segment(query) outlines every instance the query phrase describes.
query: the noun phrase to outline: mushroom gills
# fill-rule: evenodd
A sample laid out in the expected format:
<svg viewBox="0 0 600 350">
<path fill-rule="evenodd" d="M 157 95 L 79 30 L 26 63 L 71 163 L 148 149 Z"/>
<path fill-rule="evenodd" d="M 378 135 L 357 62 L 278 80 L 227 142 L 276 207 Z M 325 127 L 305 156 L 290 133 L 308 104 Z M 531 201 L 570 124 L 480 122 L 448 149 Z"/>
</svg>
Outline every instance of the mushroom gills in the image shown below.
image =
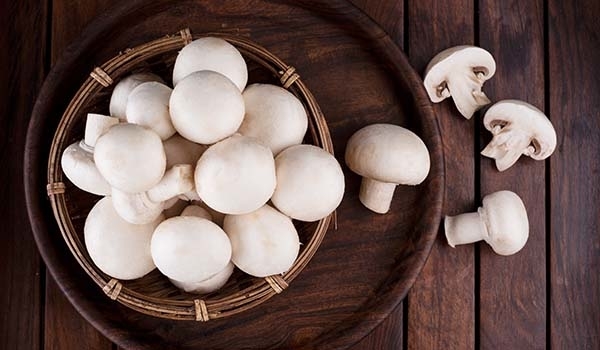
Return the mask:
<svg viewBox="0 0 600 350">
<path fill-rule="evenodd" d="M 514 129 L 510 127 L 505 127 L 495 134 L 490 142 L 481 152 L 482 155 L 491 158 L 495 159 L 497 168 L 499 171 L 503 171 L 515 164 L 522 154 L 530 155 L 535 153 L 535 148 L 532 144 L 532 141 L 530 135 L 518 129 Z M 494 130 L 498 130 L 496 127 Z"/>
</svg>

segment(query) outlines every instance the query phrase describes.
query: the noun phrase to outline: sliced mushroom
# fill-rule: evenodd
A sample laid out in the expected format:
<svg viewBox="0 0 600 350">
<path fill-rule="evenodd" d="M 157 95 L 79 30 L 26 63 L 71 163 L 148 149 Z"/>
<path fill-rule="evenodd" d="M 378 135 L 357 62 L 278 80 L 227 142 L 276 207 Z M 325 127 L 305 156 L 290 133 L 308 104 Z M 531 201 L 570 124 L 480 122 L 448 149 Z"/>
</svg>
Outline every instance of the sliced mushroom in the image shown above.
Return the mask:
<svg viewBox="0 0 600 350">
<path fill-rule="evenodd" d="M 133 124 L 119 124 L 112 127 L 98 139 L 94 153 L 94 160 L 101 174 L 113 188 L 129 193 L 137 193 L 147 191 L 158 183 L 163 177 L 166 167 L 166 159 L 162 142 L 159 136 L 152 131 L 141 126 Z"/>
<path fill-rule="evenodd" d="M 359 195 L 360 201 L 369 209 L 377 213 L 385 214 L 389 211 L 395 189 L 398 184 L 407 185 L 418 185 L 426 179 L 430 169 L 430 158 L 426 146 L 418 136 L 409 130 L 399 126 L 390 124 L 372 124 L 357 131 L 349 140 L 346 147 L 345 160 L 350 169 L 363 177 Z"/>
<path fill-rule="evenodd" d="M 543 160 L 550 156 L 555 149 L 557 140 L 556 133 L 551 123 L 542 111 L 525 102 L 516 100 L 504 100 L 496 103 L 488 109 L 484 117 L 484 127 L 494 135 L 491 141 L 480 153 L 484 156 L 495 159 L 498 171 L 503 171 L 511 167 L 523 154 L 537 160 Z"/>
<path fill-rule="evenodd" d="M 239 51 L 232 45 L 223 39 L 212 37 L 205 37 L 193 41 L 184 47 L 177 56 L 173 70 L 173 82 L 174 86 L 178 85 L 183 79 L 192 73 L 199 71 L 205 70 L 217 72 L 225 76 L 235 84 L 240 91 L 243 91 L 246 85 L 248 76 L 247 67 L 245 62 Z"/>
<path fill-rule="evenodd" d="M 278 86 L 267 84 L 252 84 L 244 90 L 243 95 L 245 106 L 245 116 L 238 132 L 243 135 L 257 138 L 271 149 L 275 156 L 284 149 L 293 145 L 301 144 L 307 129 L 308 123 L 307 113 L 299 99 L 288 91 Z"/>
<path fill-rule="evenodd" d="M 477 110 L 491 102 L 481 90 L 483 84 L 495 74 L 496 66 L 494 59 L 489 52 L 479 47 L 464 45 L 446 49 L 435 56 L 428 65 L 425 72 L 424 85 L 432 102 L 437 103 L 451 96 L 458 110 L 465 118 L 470 119 Z"/>
<path fill-rule="evenodd" d="M 126 110 L 129 94 L 139 85 L 143 83 L 153 81 L 163 83 L 165 82 L 157 75 L 150 73 L 136 73 L 128 76 L 119 81 L 116 85 L 111 96 L 109 107 L 110 115 L 125 123 L 126 119 Z"/>
<path fill-rule="evenodd" d="M 478 208 L 477 212 L 461 214 L 456 216 L 446 216 L 444 222 L 445 232 L 448 243 L 452 248 L 458 245 L 473 243 L 482 240 L 486 241 L 498 255 L 513 255 L 522 249 L 527 241 L 529 233 L 529 224 L 526 209 L 520 197 L 512 191 L 500 191 L 488 195 L 483 198 L 482 207 Z"/>
<path fill-rule="evenodd" d="M 129 193 L 113 188 L 112 193 L 114 207 L 118 214 L 125 220 L 134 224 L 145 224 L 154 221 L 167 207 L 168 201 L 175 198 L 181 194 L 192 190 L 194 186 L 193 177 L 193 167 L 187 163 L 174 166 L 166 172 L 162 180 L 156 185 L 148 191 L 139 193 Z"/>
<path fill-rule="evenodd" d="M 166 140 L 175 134 L 175 130 L 172 124 L 169 112 L 169 101 L 172 89 L 161 82 L 146 82 L 139 85 L 132 90 L 128 97 L 126 108 L 126 118 L 129 123 L 137 124 L 153 130 L 160 136 L 162 140 Z"/>
<path fill-rule="evenodd" d="M 98 195 L 110 195 L 111 189 L 108 183 L 100 173 L 94 161 L 93 153 L 97 139 L 111 127 L 119 122 L 117 118 L 96 114 L 89 113 L 87 117 L 85 131 L 85 138 L 79 142 L 72 144 L 65 149 L 61 158 L 61 166 L 66 176 L 74 185 L 83 190 Z"/>
</svg>

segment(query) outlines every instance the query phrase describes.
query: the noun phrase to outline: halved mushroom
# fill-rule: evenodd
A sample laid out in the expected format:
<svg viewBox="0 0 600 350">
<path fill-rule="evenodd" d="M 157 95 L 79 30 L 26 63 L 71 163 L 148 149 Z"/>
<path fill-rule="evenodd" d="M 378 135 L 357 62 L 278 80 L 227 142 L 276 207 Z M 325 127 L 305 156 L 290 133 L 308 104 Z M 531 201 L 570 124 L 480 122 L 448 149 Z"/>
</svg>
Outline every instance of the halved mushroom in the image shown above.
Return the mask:
<svg viewBox="0 0 600 350">
<path fill-rule="evenodd" d="M 383 214 L 389 211 L 395 189 L 398 184 L 407 185 L 418 185 L 426 179 L 430 169 L 430 158 L 426 146 L 418 136 L 409 130 L 399 126 L 390 124 L 372 124 L 361 129 L 351 136 L 347 143 L 345 157 L 346 163 L 352 171 L 363 177 L 359 195 L 360 202 L 374 212 Z"/>
<path fill-rule="evenodd" d="M 483 106 L 491 102 L 481 90 L 483 84 L 495 74 L 496 66 L 494 59 L 488 51 L 474 46 L 464 45 L 450 48 L 438 53 L 429 63 L 425 72 L 424 85 L 432 102 L 437 103 L 451 96 L 458 110 L 465 118 L 470 119 L 475 112 Z"/>
<path fill-rule="evenodd" d="M 504 100 L 496 103 L 488 109 L 484 117 L 484 127 L 494 135 L 491 141 L 480 153 L 485 156 L 496 160 L 496 166 L 499 171 L 503 171 L 509 168 L 519 159 L 522 154 L 537 160 L 543 160 L 550 156 L 555 149 L 557 140 L 556 133 L 551 123 L 542 111 L 525 102 L 517 100 Z"/>
<path fill-rule="evenodd" d="M 458 245 L 473 243 L 482 240 L 486 241 L 498 255 L 513 255 L 523 248 L 527 241 L 529 233 L 529 224 L 526 209 L 520 197 L 512 191 L 499 191 L 483 197 L 482 207 L 478 208 L 477 212 L 461 214 L 456 216 L 446 216 L 444 222 L 445 232 L 448 243 L 452 248 Z"/>
<path fill-rule="evenodd" d="M 166 172 L 164 177 L 159 183 L 149 190 L 141 193 L 129 193 L 113 188 L 112 193 L 114 207 L 118 214 L 125 220 L 134 224 L 145 224 L 154 221 L 166 208 L 166 202 L 182 194 L 192 190 L 194 186 L 193 177 L 193 169 L 191 165 L 187 164 L 180 164 L 174 166 Z"/>
<path fill-rule="evenodd" d="M 118 124 L 119 120 L 115 118 L 98 114 L 89 113 L 87 116 L 84 139 L 69 146 L 64 150 L 61 159 L 61 166 L 67 178 L 76 186 L 84 191 L 99 195 L 110 195 L 111 189 L 108 183 L 100 173 L 95 163 L 93 154 L 95 145 L 99 137 L 114 125 Z"/>
<path fill-rule="evenodd" d="M 120 80 L 116 85 L 111 96 L 109 107 L 110 115 L 118 119 L 123 122 L 126 121 L 126 107 L 130 93 L 139 85 L 143 83 L 153 81 L 163 83 L 165 82 L 158 76 L 152 73 L 137 73 L 128 76 Z"/>
<path fill-rule="evenodd" d="M 169 112 L 169 100 L 173 89 L 159 82 L 152 81 L 143 83 L 134 88 L 131 92 L 128 98 L 126 108 L 126 118 L 129 123 L 137 124 L 149 128 L 158 134 L 162 140 L 166 140 L 175 134 L 175 130 L 173 126 Z"/>
</svg>

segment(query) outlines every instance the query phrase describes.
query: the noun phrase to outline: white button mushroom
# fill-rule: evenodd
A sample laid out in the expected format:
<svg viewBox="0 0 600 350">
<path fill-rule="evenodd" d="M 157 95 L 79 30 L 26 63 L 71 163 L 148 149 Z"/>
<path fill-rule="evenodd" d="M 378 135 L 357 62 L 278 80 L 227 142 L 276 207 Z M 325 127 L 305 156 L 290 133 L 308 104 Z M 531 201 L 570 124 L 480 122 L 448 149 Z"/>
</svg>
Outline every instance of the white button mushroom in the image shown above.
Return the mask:
<svg viewBox="0 0 600 350">
<path fill-rule="evenodd" d="M 245 106 L 245 116 L 238 132 L 243 135 L 257 138 L 271 149 L 274 155 L 290 146 L 302 143 L 308 124 L 307 114 L 300 100 L 290 92 L 278 86 L 267 84 L 252 84 L 244 90 L 243 95 Z"/>
<path fill-rule="evenodd" d="M 137 124 L 143 126 L 152 130 L 160 136 L 162 140 L 166 140 L 175 134 L 175 130 L 172 124 L 169 112 L 169 102 L 172 90 L 170 87 L 158 82 L 146 82 L 139 85 L 132 90 L 128 98 L 126 108 L 126 118 L 129 123 Z"/>
<path fill-rule="evenodd" d="M 163 212 L 164 217 L 168 219 L 175 216 L 179 216 L 182 212 L 189 204 L 189 202 L 178 198 L 174 198 L 164 203 L 165 208 Z"/>
<path fill-rule="evenodd" d="M 151 240 L 154 230 L 163 218 L 161 217 L 151 223 L 143 225 L 134 225 L 122 219 L 115 211 L 110 197 L 105 197 L 96 203 L 88 215 L 84 228 L 84 237 L 87 250 L 94 264 L 105 273 L 117 279 L 127 280 L 139 278 L 147 274 L 155 268 L 150 249 Z"/>
<path fill-rule="evenodd" d="M 240 91 L 243 91 L 246 85 L 248 76 L 246 63 L 238 50 L 232 45 L 223 39 L 212 37 L 205 37 L 193 41 L 182 49 L 177 56 L 173 70 L 173 85 L 178 85 L 180 81 L 192 73 L 203 70 L 208 70 L 217 72 L 225 76 L 235 84 Z"/>
<path fill-rule="evenodd" d="M 189 293 L 200 294 L 205 294 L 213 292 L 220 289 L 224 286 L 231 276 L 234 270 L 234 264 L 230 262 L 224 269 L 213 276 L 203 281 L 197 282 L 182 282 L 172 279 L 169 280 L 177 287 Z"/>
<path fill-rule="evenodd" d="M 166 208 L 166 202 L 174 198 L 183 193 L 190 191 L 194 188 L 193 173 L 193 169 L 191 165 L 187 164 L 180 164 L 174 166 L 166 172 L 162 180 L 156 185 L 148 191 L 139 193 L 129 193 L 113 188 L 112 193 L 114 207 L 118 214 L 125 220 L 134 224 L 145 224 L 154 221 Z"/>
<path fill-rule="evenodd" d="M 276 166 L 277 185 L 271 200 L 275 207 L 292 218 L 304 221 L 314 221 L 324 218 L 335 210 L 341 202 L 345 186 L 343 173 L 339 164 L 333 155 L 316 146 L 303 144 L 290 147 L 279 153 L 275 160 Z"/>
<path fill-rule="evenodd" d="M 111 186 L 124 192 L 135 193 L 147 191 L 159 182 L 163 177 L 166 166 L 166 159 L 161 139 L 156 133 L 138 125 L 132 124 L 119 124 L 112 127 L 98 139 L 94 153 L 94 160 L 99 171 Z"/>
<path fill-rule="evenodd" d="M 202 218 L 189 216 L 177 216 L 164 221 L 155 229 L 151 244 L 152 257 L 158 269 L 167 277 L 184 283 L 194 283 L 208 279 L 223 270 L 231 260 L 231 245 L 228 237 L 220 227 L 208 220 Z"/>
<path fill-rule="evenodd" d="M 298 256 L 300 244 L 298 234 L 291 219 L 268 205 L 265 205 L 259 209 L 251 213 L 243 215 L 226 215 L 224 221 L 224 229 L 230 239 L 232 247 L 232 260 L 239 269 L 253 276 L 262 277 L 283 273 L 289 270 Z"/>
<path fill-rule="evenodd" d="M 203 144 L 213 144 L 235 133 L 241 124 L 243 119 L 245 110 L 244 103 L 241 93 L 231 81 L 221 74 L 210 71 L 199 71 L 189 75 L 176 86 L 171 94 L 170 105 L 170 111 L 173 125 L 180 135 L 191 141 Z"/>
<path fill-rule="evenodd" d="M 529 233 L 529 224 L 526 209 L 520 197 L 511 191 L 500 191 L 487 195 L 483 199 L 482 207 L 478 208 L 477 212 L 463 214 L 455 216 L 446 216 L 444 222 L 445 232 L 448 243 L 451 247 L 463 244 L 468 244 L 483 240 L 490 245 L 495 252 L 500 255 L 513 255 L 522 249 L 527 241 Z"/>
<path fill-rule="evenodd" d="M 93 154 L 94 148 L 98 137 L 108 130 L 112 126 L 120 122 L 117 118 L 91 113 L 87 115 L 84 139 L 69 146 L 64 150 L 61 159 L 61 165 L 64 173 L 69 180 L 76 186 L 84 191 L 99 195 L 109 195 L 111 191 L 110 186 L 98 170 L 94 161 Z"/>
<path fill-rule="evenodd" d="M 228 214 L 246 214 L 259 208 L 267 202 L 273 193 L 276 183 L 274 159 L 271 150 L 260 143 L 256 139 L 236 134 L 208 148 L 199 159 L 195 172 L 195 180 L 196 190 L 203 202 L 210 207 L 220 212 Z"/>
<path fill-rule="evenodd" d="M 426 179 L 430 169 L 430 160 L 428 151 L 425 144 L 416 134 L 400 126 L 389 124 L 372 124 L 357 131 L 349 140 L 347 144 L 345 156 L 346 163 L 352 171 L 363 177 L 359 195 L 360 201 L 369 209 L 377 213 L 383 214 L 388 212 L 397 184 L 408 185 L 418 185 Z"/>
<path fill-rule="evenodd" d="M 516 100 L 504 100 L 496 103 L 488 109 L 484 117 L 484 126 L 493 134 L 493 138 L 480 154 L 496 160 L 497 170 L 503 171 L 509 168 L 519 159 L 522 154 L 537 160 L 543 160 L 550 156 L 555 149 L 557 140 L 555 131 L 551 123 L 542 111 L 525 102 Z"/>
<path fill-rule="evenodd" d="M 213 221 L 213 220 L 212 216 L 208 210 L 200 206 L 196 205 L 188 205 L 188 206 L 184 208 L 180 215 L 183 216 L 191 216 L 203 218 L 208 220 Z"/>
<path fill-rule="evenodd" d="M 495 74 L 496 66 L 494 59 L 488 51 L 478 47 L 465 45 L 449 48 L 439 53 L 431 60 L 426 69 L 424 81 L 424 85 L 432 102 L 437 103 L 451 96 L 458 110 L 465 118 L 470 119 L 475 112 L 483 106 L 491 102 L 481 90 L 483 84 Z"/>
<path fill-rule="evenodd" d="M 124 122 L 126 119 L 126 108 L 129 95 L 132 91 L 135 88 L 139 85 L 146 82 L 154 81 L 163 83 L 164 81 L 157 75 L 150 73 L 136 73 L 128 76 L 119 81 L 116 85 L 111 96 L 109 107 L 110 115 L 119 119 Z"/>
<path fill-rule="evenodd" d="M 188 140 L 176 134 L 163 142 L 164 149 L 166 157 L 166 167 L 169 168 L 177 164 L 188 164 L 195 165 L 202 154 L 209 147 Z"/>
</svg>

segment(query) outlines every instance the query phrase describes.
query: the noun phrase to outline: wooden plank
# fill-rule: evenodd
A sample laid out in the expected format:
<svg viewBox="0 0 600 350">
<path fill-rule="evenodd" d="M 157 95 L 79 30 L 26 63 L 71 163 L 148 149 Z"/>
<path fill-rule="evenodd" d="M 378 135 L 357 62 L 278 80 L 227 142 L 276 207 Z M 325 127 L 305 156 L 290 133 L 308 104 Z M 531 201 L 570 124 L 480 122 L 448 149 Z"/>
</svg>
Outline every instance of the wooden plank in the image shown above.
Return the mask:
<svg viewBox="0 0 600 350">
<path fill-rule="evenodd" d="M 396 307 L 396 309 L 387 318 L 366 337 L 348 350 L 367 350 L 378 349 L 382 350 L 393 349 L 402 349 L 403 343 L 403 302 Z"/>
<path fill-rule="evenodd" d="M 108 350 L 113 348 L 113 344 L 84 319 L 73 307 L 62 293 L 48 272 L 47 276 L 46 295 L 45 342 L 46 349 L 104 349 Z M 53 65 L 59 58 L 62 52 L 69 44 L 92 19 L 116 1 L 108 0 L 91 0 L 83 2 L 72 0 L 53 0 L 52 5 L 51 60 Z"/>
<path fill-rule="evenodd" d="M 496 169 L 494 160 L 480 156 L 480 189 L 481 197 L 500 190 L 511 190 L 521 197 L 527 209 L 530 227 L 529 238 L 523 250 L 509 257 L 498 256 L 487 244 L 480 243 L 479 336 L 482 349 L 544 349 L 546 345 L 546 270 L 545 179 L 545 165 L 543 161 L 536 161 L 524 156 L 514 165 L 502 173 Z M 525 1 L 516 0 L 502 1 L 481 0 L 479 15 L 480 46 L 491 52 L 495 58 L 497 66 L 496 75 L 486 83 L 484 90 L 493 102 L 509 98 L 517 98 L 544 109 L 544 29 L 543 0 Z M 491 139 L 491 134 L 480 121 L 480 150 L 484 148 Z"/>
<path fill-rule="evenodd" d="M 564 1 L 549 0 L 548 6 L 549 74 L 549 114 L 558 134 L 557 150 L 550 159 L 550 193 L 552 197 L 550 208 L 550 252 L 551 284 L 550 288 L 551 316 L 550 346 L 554 349 L 600 349 L 600 277 L 598 270 L 600 263 L 600 236 L 597 231 L 600 224 L 600 188 L 597 183 L 600 170 L 600 114 L 598 110 L 600 103 L 600 36 L 600 21 L 600 1 Z"/>
<path fill-rule="evenodd" d="M 474 247 L 469 246 L 452 249 L 447 245 L 443 230 L 440 230 L 439 236 L 428 260 L 420 276 L 409 294 L 408 305 L 408 328 L 407 341 L 409 349 L 472 349 L 474 345 L 475 312 L 474 283 Z M 436 54 L 442 50 L 455 45 L 472 44 L 474 39 L 473 20 L 474 7 L 472 1 L 464 0 L 440 1 L 430 0 L 408 2 L 408 49 L 410 60 L 419 73 L 423 73 L 428 62 Z M 477 118 L 465 120 L 458 112 L 449 98 L 434 107 L 440 121 L 443 137 L 446 167 L 445 214 L 453 215 L 474 209 L 475 167 L 473 158 L 474 150 L 474 122 Z"/>
<path fill-rule="evenodd" d="M 4 204 L 0 206 L 0 216 L 8 220 L 2 227 L 0 250 L 0 278 L 2 282 L 0 295 L 0 349 L 40 349 L 41 312 L 40 291 L 42 282 L 40 278 L 41 265 L 28 220 L 23 189 L 23 162 L 25 137 L 34 99 L 43 81 L 46 56 L 46 35 L 47 9 L 44 2 L 25 0 L 16 2 L 2 1 L 0 5 L 0 20 L 5 26 L 0 33 L 0 46 L 2 50 L 0 57 L 0 138 L 0 162 L 4 167 L 0 184 L 0 196 Z"/>
</svg>

